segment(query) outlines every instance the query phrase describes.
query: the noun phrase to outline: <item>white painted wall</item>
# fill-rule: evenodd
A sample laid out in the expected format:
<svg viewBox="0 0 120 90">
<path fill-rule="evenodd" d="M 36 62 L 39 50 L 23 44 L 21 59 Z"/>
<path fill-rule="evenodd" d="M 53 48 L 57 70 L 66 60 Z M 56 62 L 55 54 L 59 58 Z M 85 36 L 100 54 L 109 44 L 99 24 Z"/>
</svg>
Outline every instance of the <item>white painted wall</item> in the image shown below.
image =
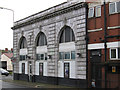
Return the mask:
<svg viewBox="0 0 120 90">
<path fill-rule="evenodd" d="M 19 72 L 21 75 L 22 71 L 22 63 L 25 63 L 25 74 L 28 74 L 28 62 L 26 61 L 19 61 Z"/>
<path fill-rule="evenodd" d="M 48 52 L 47 51 L 47 46 L 38 46 L 36 49 L 36 53 L 39 54 Z"/>
<path fill-rule="evenodd" d="M 94 49 L 103 49 L 104 47 L 104 43 L 99 43 L 95 44 L 88 44 L 88 48 L 89 50 Z M 107 48 L 109 48 L 120 47 L 120 41 L 116 41 L 118 42 L 108 42 L 107 44 Z"/>
<path fill-rule="evenodd" d="M 69 61 L 58 61 L 58 77 L 64 77 L 64 63 L 69 63 L 69 67 L 70 71 L 69 70 L 70 77 L 68 78 L 76 78 L 76 72 L 75 68 L 76 64 L 75 66 L 75 61 L 71 61 L 73 60 Z"/>
<path fill-rule="evenodd" d="M 75 43 L 73 42 L 69 42 L 67 43 L 63 43 L 59 44 L 59 52 L 64 52 L 71 51 L 75 51 Z"/>
<path fill-rule="evenodd" d="M 41 61 L 43 62 L 39 61 L 36 61 L 35 64 L 36 68 L 35 66 L 35 75 L 39 75 L 39 63 L 43 63 L 43 76 L 47 76 L 47 61 Z"/>
<path fill-rule="evenodd" d="M 27 55 L 27 48 L 23 48 L 25 49 L 20 49 L 20 53 L 18 54 L 23 55 Z"/>
<path fill-rule="evenodd" d="M 2 54 L 1 57 L 1 61 L 6 61 L 7 63 L 7 70 L 13 71 L 11 70 L 13 70 L 12 63 L 11 59 L 9 58 L 4 54 Z"/>
</svg>

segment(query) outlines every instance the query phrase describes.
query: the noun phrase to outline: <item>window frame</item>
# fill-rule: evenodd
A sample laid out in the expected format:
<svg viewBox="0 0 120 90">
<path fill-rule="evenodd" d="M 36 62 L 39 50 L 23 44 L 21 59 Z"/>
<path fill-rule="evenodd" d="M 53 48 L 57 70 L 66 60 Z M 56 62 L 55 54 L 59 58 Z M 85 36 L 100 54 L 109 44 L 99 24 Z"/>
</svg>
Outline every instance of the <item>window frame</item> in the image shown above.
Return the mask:
<svg viewBox="0 0 120 90">
<path fill-rule="evenodd" d="M 41 53 L 40 54 L 36 54 L 36 60 L 40 60 L 40 61 L 47 60 L 47 53 Z M 43 54 L 44 55 L 43 60 L 41 59 L 41 55 Z M 40 55 L 40 59 L 38 59 L 38 55 Z"/>
<path fill-rule="evenodd" d="M 93 18 L 94 16 L 94 10 L 95 12 L 94 7 L 90 7 L 88 13 L 88 18 Z M 93 9 L 92 15 L 90 17 L 90 10 Z"/>
<path fill-rule="evenodd" d="M 110 48 L 110 60 L 116 60 L 120 59 L 118 53 L 119 55 L 119 53 L 118 49 L 120 48 Z M 112 58 L 111 55 L 112 57 L 111 53 L 112 55 L 111 50 L 114 49 L 116 50 L 116 58 Z"/>
<path fill-rule="evenodd" d="M 44 69 L 43 68 L 43 63 L 39 63 L 39 75 L 42 76 L 43 76 Z M 42 65 L 42 72 L 40 72 L 40 67 L 41 69 L 40 65 Z"/>
<path fill-rule="evenodd" d="M 101 6 L 96 6 L 95 9 L 95 16 L 97 17 L 101 17 Z M 98 8 L 100 8 L 100 15 L 98 15 L 97 10 L 98 12 Z"/>
<path fill-rule="evenodd" d="M 120 1 L 116 1 L 118 2 L 113 2 L 109 3 L 109 14 L 113 14 L 118 13 L 120 13 L 120 11 L 118 11 L 118 4 L 116 3 L 120 3 Z M 110 6 L 111 4 L 115 4 L 115 12 L 113 12 L 111 13 L 110 10 Z"/>
</svg>

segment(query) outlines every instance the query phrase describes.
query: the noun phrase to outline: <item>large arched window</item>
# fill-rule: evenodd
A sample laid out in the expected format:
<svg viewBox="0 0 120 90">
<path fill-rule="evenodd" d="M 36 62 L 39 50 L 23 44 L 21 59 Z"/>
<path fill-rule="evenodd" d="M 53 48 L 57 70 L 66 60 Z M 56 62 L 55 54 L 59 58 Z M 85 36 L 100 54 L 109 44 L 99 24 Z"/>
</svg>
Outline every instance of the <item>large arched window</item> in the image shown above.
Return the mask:
<svg viewBox="0 0 120 90">
<path fill-rule="evenodd" d="M 66 26 L 62 28 L 62 31 L 60 37 L 59 43 L 62 43 L 75 41 L 75 37 L 73 31 L 69 26 Z"/>
<path fill-rule="evenodd" d="M 27 42 L 25 37 L 22 37 L 21 40 L 20 45 L 20 49 L 27 48 Z"/>
<path fill-rule="evenodd" d="M 43 46 L 47 45 L 47 42 L 45 34 L 41 32 L 38 37 L 37 42 L 37 46 Z"/>
</svg>

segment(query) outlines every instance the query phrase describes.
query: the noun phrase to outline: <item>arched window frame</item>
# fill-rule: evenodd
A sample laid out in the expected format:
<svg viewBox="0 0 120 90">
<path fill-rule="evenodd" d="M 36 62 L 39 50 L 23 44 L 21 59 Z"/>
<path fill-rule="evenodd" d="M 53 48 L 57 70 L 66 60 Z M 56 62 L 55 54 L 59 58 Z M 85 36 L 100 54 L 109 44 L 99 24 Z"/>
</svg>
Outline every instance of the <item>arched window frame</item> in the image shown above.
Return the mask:
<svg viewBox="0 0 120 90">
<path fill-rule="evenodd" d="M 37 39 L 36 46 L 43 46 L 47 45 L 47 40 L 45 34 L 43 32 L 39 32 L 41 33 L 39 34 Z"/>
<path fill-rule="evenodd" d="M 22 37 L 20 44 L 20 49 L 27 48 L 27 42 L 25 37 Z"/>
<path fill-rule="evenodd" d="M 59 43 L 62 43 L 75 41 L 75 36 L 73 30 L 70 28 L 72 27 L 66 26 L 62 28 L 62 31 L 60 35 Z"/>
</svg>

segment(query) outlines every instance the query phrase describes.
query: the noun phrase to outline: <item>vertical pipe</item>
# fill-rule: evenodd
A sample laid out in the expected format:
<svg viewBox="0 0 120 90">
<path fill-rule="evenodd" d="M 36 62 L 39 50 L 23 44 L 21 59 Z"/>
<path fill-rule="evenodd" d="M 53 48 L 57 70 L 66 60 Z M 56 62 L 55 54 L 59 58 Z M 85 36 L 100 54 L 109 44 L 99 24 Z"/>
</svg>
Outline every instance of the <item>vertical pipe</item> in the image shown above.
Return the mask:
<svg viewBox="0 0 120 90">
<path fill-rule="evenodd" d="M 104 49 L 105 59 L 104 59 L 106 63 L 107 59 L 107 39 L 106 36 L 107 38 L 107 33 L 106 28 L 107 30 L 107 25 L 105 24 L 107 24 L 106 11 L 106 5 L 105 0 L 104 1 L 104 47 L 105 51 Z M 107 79 L 106 66 L 105 67 L 105 88 L 107 88 Z"/>
<path fill-rule="evenodd" d="M 85 7 L 86 11 L 85 10 L 86 18 L 86 79 L 87 83 L 86 81 L 87 84 L 86 84 L 88 88 L 88 36 L 87 25 L 88 21 L 87 23 L 88 17 L 88 5 L 89 4 L 85 3 Z"/>
</svg>

